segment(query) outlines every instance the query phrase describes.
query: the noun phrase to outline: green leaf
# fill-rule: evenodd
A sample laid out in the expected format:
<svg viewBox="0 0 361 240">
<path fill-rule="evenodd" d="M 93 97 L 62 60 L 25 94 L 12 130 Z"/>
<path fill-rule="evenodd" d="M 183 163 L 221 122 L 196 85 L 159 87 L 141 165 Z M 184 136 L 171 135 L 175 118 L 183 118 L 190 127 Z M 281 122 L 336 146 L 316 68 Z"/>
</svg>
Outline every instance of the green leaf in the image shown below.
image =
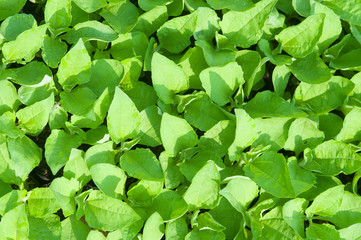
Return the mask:
<svg viewBox="0 0 361 240">
<path fill-rule="evenodd" d="M 92 61 L 91 66 L 91 77 L 89 82 L 84 85 L 93 91 L 97 96 L 101 96 L 105 89 L 108 88 L 111 93 L 115 91 L 115 88 L 119 83 L 124 74 L 124 68 L 121 62 L 117 60 L 113 59 L 101 59 Z M 99 79 L 103 79 L 103 81 L 99 81 Z"/>
<path fill-rule="evenodd" d="M 214 103 L 212 101 L 208 95 L 203 91 L 194 94 L 188 101 L 183 102 L 185 103 L 180 102 L 178 106 L 178 112 L 184 112 L 184 118 L 193 126 L 203 131 L 206 131 L 210 129 L 220 121 L 225 120 L 234 120 L 234 115 L 230 114 L 220 107 Z"/>
<path fill-rule="evenodd" d="M 342 197 L 341 203 L 335 214 L 326 216 L 324 219 L 332 223 L 338 228 L 345 228 L 360 222 L 359 219 L 361 215 L 361 197 L 353 194 L 349 192 L 345 191 Z"/>
<path fill-rule="evenodd" d="M 154 88 L 158 96 L 164 103 L 169 104 L 174 104 L 174 98 L 175 94 L 188 89 L 189 87 L 189 80 L 184 71 L 171 60 L 164 56 L 156 52 L 153 56 L 152 61 L 152 80 Z"/>
<path fill-rule="evenodd" d="M 304 167 L 309 170 L 321 173 L 324 175 L 336 175 L 342 172 L 346 174 L 350 174 L 355 172 L 361 168 L 361 156 L 358 155 L 351 146 L 344 143 L 333 140 L 329 140 L 319 145 L 315 148 L 311 150 L 305 150 L 304 155 L 305 160 L 304 163 Z"/>
<path fill-rule="evenodd" d="M 322 1 L 322 3 L 334 11 L 341 19 L 349 22 L 356 25 L 361 25 L 361 20 L 360 15 L 361 11 L 361 7 L 358 1 L 356 0 L 342 0 L 338 1 L 334 0 L 324 0 L 326 1 Z"/>
<path fill-rule="evenodd" d="M 159 162 L 155 155 L 148 149 L 143 149 L 139 148 L 137 149 L 128 151 L 123 154 L 120 159 L 120 164 L 121 168 L 125 170 L 130 176 L 141 179 L 147 180 L 160 181 L 164 179 L 164 176 Z"/>
<path fill-rule="evenodd" d="M 30 191 L 28 200 L 27 200 L 29 212 L 32 216 L 37 217 L 43 218 L 46 215 L 50 213 L 54 213 L 58 211 L 60 207 L 53 193 L 50 189 L 51 188 L 36 188 L 31 191 Z"/>
<path fill-rule="evenodd" d="M 187 240 L 200 239 L 219 240 L 224 240 L 226 239 L 224 233 L 211 230 L 212 229 L 206 229 L 200 230 L 194 229 L 184 238 Z"/>
<path fill-rule="evenodd" d="M 171 115 L 167 113 L 163 113 L 161 124 L 160 133 L 164 148 L 168 154 L 172 157 L 177 155 L 181 151 L 185 149 L 194 147 L 198 143 L 198 138 L 196 134 L 192 128 L 187 122 L 187 121 L 181 118 Z"/>
<path fill-rule="evenodd" d="M 336 140 L 348 143 L 349 142 L 357 141 L 361 140 L 361 126 L 358 120 L 361 116 L 361 110 L 358 108 L 353 108 L 345 117 L 341 131 L 340 131 L 336 137 Z"/>
<path fill-rule="evenodd" d="M 2 114 L 7 111 L 13 110 L 17 111 L 16 110 L 20 104 L 19 103 L 18 99 L 17 90 L 14 85 L 10 82 L 6 80 L 2 80 L 1 82 L 0 80 L 0 114 Z"/>
<path fill-rule="evenodd" d="M 233 62 L 235 59 L 235 52 L 229 49 L 216 47 L 216 48 L 211 44 L 203 40 L 199 40 L 195 42 L 196 46 L 201 48 L 203 51 L 204 58 L 206 62 L 209 66 L 220 66 L 230 62 Z"/>
<path fill-rule="evenodd" d="M 128 0 L 120 0 L 122 1 L 111 2 L 105 7 L 100 11 L 100 14 L 109 24 L 117 33 L 122 34 L 127 32 L 133 28 L 137 21 L 139 13 L 138 14 L 138 9 Z"/>
<path fill-rule="evenodd" d="M 10 77 L 12 81 L 13 82 L 20 85 L 31 86 L 40 86 L 52 80 L 52 75 L 51 71 L 44 63 L 36 61 L 32 61 L 24 66 L 10 70 L 9 74 L 15 74 L 14 77 Z"/>
<path fill-rule="evenodd" d="M 189 207 L 189 210 L 200 209 L 211 209 L 217 206 L 219 200 L 220 180 L 220 176 L 214 161 L 210 161 L 200 169 L 194 177 L 189 187 L 184 195 L 184 199 L 187 203 Z"/>
<path fill-rule="evenodd" d="M 160 6 L 171 3 L 174 0 L 139 0 L 139 3 L 138 3 L 141 9 L 143 9 L 145 11 L 149 11 L 154 8 L 158 6 Z"/>
<path fill-rule="evenodd" d="M 198 216 L 198 228 L 202 230 L 205 229 L 209 229 L 213 230 L 217 232 L 221 232 L 226 229 L 226 228 L 216 221 L 212 216 L 212 215 L 207 212 L 203 213 Z"/>
<path fill-rule="evenodd" d="M 188 205 L 179 193 L 172 191 L 168 190 L 164 190 L 153 199 L 153 203 L 151 207 L 152 211 L 159 213 L 162 218 L 165 222 L 171 221 L 179 218 L 184 215 L 187 211 L 188 209 Z"/>
<path fill-rule="evenodd" d="M 4 182 L 0 180 L 0 199 L 5 195 L 10 192 L 12 191 L 12 189 L 10 185 L 10 184 Z M 3 215 L 2 213 L 1 215 Z"/>
<path fill-rule="evenodd" d="M 165 49 L 171 53 L 177 54 L 184 50 L 184 49 L 190 45 L 190 38 L 193 34 L 196 28 L 197 19 L 198 13 L 197 11 L 193 12 L 193 13 L 179 17 L 174 18 L 168 21 L 160 27 L 157 31 L 157 36 L 160 43 L 160 47 Z"/>
<path fill-rule="evenodd" d="M 84 159 L 84 152 L 80 150 L 73 148 L 71 151 L 69 158 L 63 170 L 63 176 L 69 180 L 73 178 L 77 180 L 82 188 L 82 186 L 83 186 L 91 180 L 91 174 L 88 168 Z"/>
<path fill-rule="evenodd" d="M 166 189 L 173 189 L 179 186 L 180 183 L 183 182 L 184 178 L 182 174 L 181 173 L 180 169 L 177 164 L 176 159 L 175 159 L 171 157 L 164 151 L 159 155 L 159 159 L 163 172 L 164 176 L 164 180 Z"/>
<path fill-rule="evenodd" d="M 24 104 L 28 106 L 44 100 L 52 95 L 52 93 L 55 93 L 56 89 L 55 83 L 54 82 L 52 77 L 46 76 L 39 84 L 28 86 L 24 85 L 19 88 L 18 91 L 19 100 Z"/>
<path fill-rule="evenodd" d="M 287 139 L 288 132 L 290 124 L 291 124 L 292 120 L 288 118 L 256 118 L 255 123 L 257 130 L 257 139 L 252 143 L 252 147 L 257 149 L 268 148 L 272 151 L 277 151 L 283 147 Z"/>
<path fill-rule="evenodd" d="M 198 13 L 197 21 L 195 30 L 193 35 L 196 40 L 204 40 L 209 42 L 214 38 L 215 34 L 219 29 L 220 28 L 218 23 L 219 19 L 216 13 L 213 9 L 209 8 L 207 8 L 201 7 L 203 8 L 199 8 Z"/>
<path fill-rule="evenodd" d="M 283 50 L 292 56 L 298 58 L 302 58 L 306 56 L 311 53 L 318 42 L 321 36 L 325 15 L 324 13 L 320 13 L 308 17 L 299 24 L 298 25 L 289 27 L 281 31 L 275 38 L 282 46 Z"/>
<path fill-rule="evenodd" d="M 269 117 L 303 117 L 307 114 L 292 104 L 286 101 L 273 92 L 267 90 L 257 93 L 257 95 L 248 102 L 244 108 L 247 112 L 252 118 Z M 264 102 L 270 103 L 269 105 L 265 105 Z"/>
<path fill-rule="evenodd" d="M 327 81 L 331 78 L 331 74 L 329 69 L 325 63 L 324 63 L 320 57 L 318 57 L 316 52 L 314 52 L 301 59 L 296 59 L 296 60 L 292 62 L 292 64 L 288 66 L 292 73 L 298 80 L 311 84 L 315 84 L 322 83 Z M 312 69 L 312 72 L 308 71 L 308 69 Z"/>
<path fill-rule="evenodd" d="M 91 230 L 88 235 L 86 239 L 87 240 L 106 240 L 106 238 L 103 234 L 102 232 L 95 230 Z"/>
<path fill-rule="evenodd" d="M 244 166 L 245 174 L 255 182 L 262 188 L 276 197 L 283 198 L 289 198 L 295 196 L 295 192 L 287 165 L 286 160 L 283 155 L 278 153 L 269 151 L 254 159 Z"/>
<path fill-rule="evenodd" d="M 27 30 L 37 26 L 37 23 L 33 15 L 29 14 L 19 13 L 21 14 L 17 14 L 7 17 L 1 24 L 0 30 L 2 35 L 3 35 L 6 40 L 11 41 L 15 40 L 18 35 Z"/>
<path fill-rule="evenodd" d="M 210 149 L 214 152 L 220 157 L 222 157 L 227 154 L 228 150 L 228 149 L 232 143 L 235 137 L 235 125 L 232 121 L 226 120 L 222 120 L 207 131 L 205 132 L 203 136 L 201 136 L 198 144 L 199 148 L 205 150 Z"/>
<path fill-rule="evenodd" d="M 80 186 L 78 181 L 74 179 L 69 180 L 64 177 L 60 177 L 62 178 L 58 178 L 54 179 L 49 187 L 53 193 L 55 198 L 56 198 L 57 202 L 61 207 L 64 215 L 66 217 L 70 215 L 75 214 L 75 200 L 74 198 L 77 191 L 79 191 Z"/>
<path fill-rule="evenodd" d="M 330 62 L 330 66 L 336 69 L 349 70 L 357 70 L 361 69 L 361 63 L 357 56 L 360 54 L 361 50 L 361 49 L 354 49 L 356 50 L 352 50 L 339 56 L 335 59 Z"/>
<path fill-rule="evenodd" d="M 109 163 L 113 165 L 115 164 L 114 160 L 116 153 L 113 148 L 114 143 L 110 141 L 102 143 L 99 143 L 89 148 L 86 152 L 84 157 L 86 164 L 89 169 L 94 165 L 100 163 Z"/>
<path fill-rule="evenodd" d="M 143 67 L 143 63 L 140 56 L 136 57 L 134 57 L 123 60 L 121 62 L 124 68 L 124 75 L 122 79 L 121 80 L 120 86 L 128 87 L 133 85 L 139 78 Z"/>
<path fill-rule="evenodd" d="M 29 224 L 26 212 L 25 204 L 21 204 L 5 214 L 2 218 L 0 224 L 0 233 L 4 238 L 5 239 L 28 239 L 29 233 Z"/>
<path fill-rule="evenodd" d="M 160 193 L 163 186 L 163 182 L 159 181 L 154 181 L 140 180 L 137 184 L 129 189 L 127 193 L 129 200 L 132 204 L 132 206 L 137 207 L 150 207 L 152 204 L 152 199 Z"/>
<path fill-rule="evenodd" d="M 321 36 L 319 40 L 318 45 L 321 51 L 322 51 L 331 45 L 339 36 L 342 30 L 342 27 L 340 19 L 331 9 L 320 3 L 314 0 L 309 0 L 305 1 L 299 0 L 292 0 L 292 4 L 294 8 L 301 16 L 306 17 L 314 14 L 321 13 L 326 13 L 325 17 Z"/>
<path fill-rule="evenodd" d="M 125 184 L 127 177 L 122 169 L 114 165 L 107 163 L 99 163 L 94 165 L 90 168 L 90 172 L 93 180 L 96 185 L 102 192 L 111 197 L 115 198 L 119 198 L 120 196 L 124 196 Z"/>
<path fill-rule="evenodd" d="M 361 223 L 357 223 L 357 224 L 352 225 L 346 228 L 340 229 L 339 231 L 341 239 L 356 239 L 361 237 L 361 233 L 360 229 Z"/>
<path fill-rule="evenodd" d="M 110 231 L 125 227 L 130 225 L 141 219 L 139 215 L 126 203 L 125 203 L 120 200 L 109 197 L 100 192 L 95 190 L 90 193 L 86 201 L 85 208 L 85 219 L 91 228 L 107 231 Z M 110 218 L 113 221 L 109 221 Z"/>
<path fill-rule="evenodd" d="M 334 76 L 328 81 L 323 83 L 317 84 L 310 84 L 302 82 L 299 85 L 296 89 L 294 94 L 295 104 L 297 106 L 304 107 L 308 110 L 314 113 L 321 114 L 326 113 L 335 109 L 343 104 L 346 98 L 350 93 L 354 87 L 353 83 L 347 79 L 339 76 Z"/>
<path fill-rule="evenodd" d="M 50 0 L 46 2 L 44 14 L 46 24 L 47 23 L 49 23 L 50 28 L 55 29 L 64 29 L 70 26 L 71 20 L 72 22 L 71 7 L 71 0 Z"/>
<path fill-rule="evenodd" d="M 336 186 L 341 185 L 341 181 L 338 178 L 331 176 L 314 175 L 316 176 L 316 184 L 312 184 L 314 185 L 308 190 L 300 195 L 300 197 L 302 197 L 308 200 L 312 200 L 320 194 L 328 189 Z"/>
<path fill-rule="evenodd" d="M 59 216 L 52 214 L 48 214 L 50 215 L 47 215 L 43 218 L 36 218 L 32 216 L 28 216 L 29 228 L 29 240 L 33 240 L 50 238 L 56 240 L 60 240 L 61 238 L 61 225 Z"/>
<path fill-rule="evenodd" d="M 292 239 L 299 240 L 303 239 L 297 232 L 284 221 L 282 217 L 282 213 L 280 207 L 276 207 L 264 216 L 262 218 L 260 222 L 262 225 L 261 224 L 262 230 L 262 237 L 267 238 L 265 239 L 276 237 L 274 238 L 281 239 Z"/>
<path fill-rule="evenodd" d="M 167 7 L 165 6 L 157 6 L 139 16 L 139 17 L 132 31 L 138 31 L 143 32 L 145 33 L 147 37 L 149 37 L 155 32 L 168 20 L 168 16 Z M 141 4 L 141 1 L 139 1 L 139 4 Z"/>
<path fill-rule="evenodd" d="M 209 211 L 214 220 L 221 224 L 223 226 L 227 228 L 223 231 L 226 236 L 226 239 L 234 239 L 241 227 L 240 221 L 241 223 L 243 220 L 243 218 L 240 212 L 236 211 L 226 198 L 222 197 L 220 200 L 218 205 L 214 208 Z"/>
<path fill-rule="evenodd" d="M 80 38 L 82 38 L 84 42 L 85 41 L 95 40 L 99 41 L 110 42 L 116 39 L 117 35 L 115 31 L 109 26 L 93 20 L 94 21 L 88 21 L 81 23 L 79 23 L 73 27 L 73 28 L 64 35 L 60 37 L 65 40 L 69 43 L 72 44 L 77 43 Z"/>
<path fill-rule="evenodd" d="M 206 0 L 209 5 L 214 9 L 219 10 L 226 8 L 235 11 L 243 11 L 247 9 L 248 9 L 254 5 L 252 1 L 248 0 L 230 0 L 226 1 L 218 0 Z"/>
<path fill-rule="evenodd" d="M 82 40 L 80 39 L 61 60 L 57 74 L 59 81 L 60 85 L 62 86 L 65 91 L 68 91 L 78 84 L 82 84 L 86 83 L 90 81 L 90 72 L 91 60 L 89 55 Z"/>
<path fill-rule="evenodd" d="M 38 166 L 42 158 L 42 149 L 38 147 L 36 143 L 35 143 L 29 138 L 25 136 L 13 139 L 8 139 L 7 143 L 8 147 L 9 155 L 13 164 L 16 176 L 20 178 L 23 182 L 27 178 L 29 173 L 37 166 Z"/>
<path fill-rule="evenodd" d="M 179 61 L 179 64 L 182 68 L 184 72 L 189 78 L 189 85 L 191 89 L 202 89 L 201 82 L 199 78 L 199 75 L 202 70 L 208 67 L 208 66 L 204 58 L 203 52 L 201 48 L 196 46 L 197 47 L 189 48 L 189 49 L 182 57 Z"/>
<path fill-rule="evenodd" d="M 167 223 L 166 226 L 165 231 L 165 235 L 166 239 L 181 240 L 183 240 L 188 232 L 188 227 L 186 221 L 183 219 L 185 218 L 179 218 L 175 220 Z"/>
<path fill-rule="evenodd" d="M 148 46 L 148 41 L 147 37 L 145 33 L 136 31 L 137 32 L 132 32 L 118 35 L 118 39 L 117 37 L 113 42 L 112 40 L 112 46 L 109 52 L 110 52 L 113 57 L 121 61 L 129 58 L 136 57 L 140 57 L 140 59 L 144 59 L 145 57 L 145 53 Z"/>
<path fill-rule="evenodd" d="M 21 182 L 16 175 L 13 162 L 12 161 L 10 157 L 10 154 L 7 145 L 6 141 L 4 141 L 4 142 L 0 144 L 0 179 L 5 182 L 20 185 Z"/>
<path fill-rule="evenodd" d="M 221 158 L 217 156 L 214 152 L 212 152 L 210 148 L 206 150 L 200 150 L 194 155 L 189 156 L 189 157 L 184 154 L 183 158 L 185 158 L 184 162 L 180 163 L 179 165 L 179 169 L 182 173 L 187 179 L 187 180 L 192 181 L 193 178 L 202 167 L 207 164 L 208 160 L 212 159 L 219 168 L 225 168 L 225 166 Z M 193 152 L 190 153 L 193 154 Z"/>
<path fill-rule="evenodd" d="M 164 223 L 162 217 L 158 214 L 160 213 L 155 212 L 149 217 L 145 223 L 143 231 L 143 239 L 146 240 L 161 240 L 164 234 Z"/>
<path fill-rule="evenodd" d="M 52 93 L 49 97 L 41 101 L 35 103 L 29 106 L 19 110 L 16 114 L 16 115 L 19 120 L 19 124 L 20 128 L 24 129 L 26 132 L 32 135 L 38 135 L 44 128 L 47 125 L 49 118 L 50 113 L 52 108 L 54 104 L 54 96 Z"/>
<path fill-rule="evenodd" d="M 338 210 L 341 204 L 343 195 L 344 193 L 344 187 L 345 186 L 341 185 L 339 186 L 333 187 L 323 192 L 315 198 L 311 205 L 307 208 L 305 212 L 307 216 L 312 217 L 313 215 L 330 216 L 334 215 Z"/>
<path fill-rule="evenodd" d="M 287 141 L 285 142 L 284 149 L 289 150 L 296 152 L 298 154 L 308 147 L 310 148 L 314 148 L 318 145 L 321 144 L 325 137 L 324 133 L 317 128 L 317 123 L 307 118 L 301 118 L 294 120 L 291 124 L 289 129 Z"/>
<path fill-rule="evenodd" d="M 3 216 L 9 211 L 22 204 L 23 204 L 23 200 L 27 197 L 27 191 L 25 190 L 12 190 L 0 198 L 1 207 L 0 208 L 0 215 Z"/>
<path fill-rule="evenodd" d="M 56 38 L 52 38 L 48 36 L 45 36 L 42 48 L 42 57 L 44 61 L 49 67 L 56 68 L 66 53 L 67 51 L 67 47 L 66 43 L 62 42 L 61 39 Z"/>
<path fill-rule="evenodd" d="M 296 198 L 286 202 L 282 208 L 282 214 L 285 222 L 293 228 L 300 236 L 304 237 L 304 223 L 305 219 L 304 212 L 308 204 L 308 201 L 304 199 L 300 198 Z"/>
<path fill-rule="evenodd" d="M 146 107 L 141 113 L 140 111 L 141 120 L 142 124 L 140 126 L 140 134 L 141 140 L 140 138 L 139 144 L 147 145 L 148 146 L 155 147 L 161 144 L 160 132 L 161 118 L 162 118 L 158 107 L 154 105 Z"/>
<path fill-rule="evenodd" d="M 114 97 L 109 109 L 107 118 L 107 122 L 109 133 L 113 141 L 117 143 L 123 142 L 130 138 L 134 138 L 139 132 L 139 128 L 141 121 L 141 116 L 134 103 L 120 88 L 116 87 Z"/>
<path fill-rule="evenodd" d="M 227 38 L 230 43 L 234 44 L 243 48 L 247 48 L 254 44 L 256 44 L 261 37 L 263 32 L 262 29 L 264 24 L 275 5 L 277 1 L 275 0 L 262 0 L 254 5 L 254 6 L 246 10 L 241 12 L 235 11 L 229 11 L 228 13 L 224 14 L 223 19 L 220 23 L 221 28 L 223 33 Z"/>
<path fill-rule="evenodd" d="M 239 160 L 237 155 L 241 152 L 247 147 L 249 146 L 257 139 L 258 135 L 254 119 L 253 119 L 249 116 L 247 112 L 242 109 L 235 109 L 236 119 L 236 127 L 235 136 L 233 142 L 229 148 L 228 153 L 230 160 L 235 161 Z"/>
<path fill-rule="evenodd" d="M 261 39 L 258 43 L 258 45 L 260 49 L 265 55 L 270 62 L 276 65 L 281 66 L 284 64 L 288 64 L 292 63 L 292 59 L 293 60 L 290 56 L 281 54 L 279 55 L 278 56 L 276 50 L 277 49 L 273 50 L 270 44 L 267 40 L 263 39 Z"/>
<path fill-rule="evenodd" d="M 220 191 L 220 194 L 226 198 L 236 210 L 244 214 L 249 205 L 258 195 L 259 190 L 257 184 L 248 178 L 241 176 L 243 177 L 232 177 L 225 187 Z"/>
<path fill-rule="evenodd" d="M 62 231 L 61 236 L 62 234 L 62 240 L 69 239 L 74 240 L 72 239 L 78 240 L 82 239 L 86 239 L 86 238 L 90 231 L 88 226 L 84 224 L 81 220 L 77 220 L 74 215 L 72 215 L 62 221 L 61 224 Z"/>
<path fill-rule="evenodd" d="M 46 139 L 45 146 L 45 158 L 51 170 L 54 175 L 66 164 L 69 159 L 70 154 L 72 148 L 77 148 L 81 143 L 81 138 L 76 135 L 72 135 L 62 130 L 52 130 L 50 136 Z"/>
<path fill-rule="evenodd" d="M 26 0 L 15 0 L 11 2 L 6 1 L 2 1 L 0 4 L 0 20 L 4 20 L 4 19 L 17 13 L 21 10 L 26 3 Z"/>
<path fill-rule="evenodd" d="M 74 0 L 75 4 L 77 4 L 79 8 L 80 8 L 83 10 L 88 13 L 91 13 L 97 10 L 106 6 L 107 4 L 106 0 Z"/>
<path fill-rule="evenodd" d="M 43 45 L 43 41 L 46 35 L 46 31 L 49 25 L 45 24 L 40 26 L 34 27 L 23 32 L 17 36 L 16 40 L 11 41 L 5 43 L 2 47 L 2 52 L 6 61 L 9 62 L 14 62 L 23 63 L 30 62 L 35 56 L 35 55 Z"/>
<path fill-rule="evenodd" d="M 8 111 L 8 112 L 3 113 L 0 117 L 0 133 L 7 135 L 14 138 L 20 137 L 24 136 L 25 133 L 16 126 L 15 123 L 16 118 L 15 114 L 12 113 Z"/>
<path fill-rule="evenodd" d="M 222 106 L 228 103 L 232 100 L 232 96 L 237 89 L 244 83 L 243 74 L 242 68 L 235 62 L 232 62 L 222 67 L 211 67 L 204 70 L 200 73 L 200 78 L 203 87 L 212 100 L 220 106 Z"/>
<path fill-rule="evenodd" d="M 283 96 L 290 78 L 291 73 L 289 67 L 285 65 L 281 65 L 275 67 L 272 74 L 272 80 L 274 89 L 277 94 L 282 97 Z"/>
<path fill-rule="evenodd" d="M 288 160 L 288 166 L 291 178 L 292 184 L 294 187 L 295 192 L 296 196 L 312 188 L 315 184 L 317 179 L 313 173 L 302 168 L 302 165 L 298 163 L 297 159 L 294 157 L 290 157 Z"/>
</svg>

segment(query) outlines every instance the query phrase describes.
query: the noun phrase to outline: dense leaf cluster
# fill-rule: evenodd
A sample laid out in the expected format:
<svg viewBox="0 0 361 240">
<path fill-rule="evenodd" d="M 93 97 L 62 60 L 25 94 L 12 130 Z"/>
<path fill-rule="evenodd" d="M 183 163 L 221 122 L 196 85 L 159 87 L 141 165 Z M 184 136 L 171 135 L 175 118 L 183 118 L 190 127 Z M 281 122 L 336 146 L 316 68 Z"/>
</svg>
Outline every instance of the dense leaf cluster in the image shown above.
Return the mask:
<svg viewBox="0 0 361 240">
<path fill-rule="evenodd" d="M 168 240 L 323 239 L 361 239 L 361 201 L 358 184 L 361 175 L 361 2 L 357 0 L 52 0 L 1 0 L 0 5 L 0 43 L 2 60 L 0 67 L 0 239 L 99 240 L 159 240 L 164 238 Z"/>
</svg>

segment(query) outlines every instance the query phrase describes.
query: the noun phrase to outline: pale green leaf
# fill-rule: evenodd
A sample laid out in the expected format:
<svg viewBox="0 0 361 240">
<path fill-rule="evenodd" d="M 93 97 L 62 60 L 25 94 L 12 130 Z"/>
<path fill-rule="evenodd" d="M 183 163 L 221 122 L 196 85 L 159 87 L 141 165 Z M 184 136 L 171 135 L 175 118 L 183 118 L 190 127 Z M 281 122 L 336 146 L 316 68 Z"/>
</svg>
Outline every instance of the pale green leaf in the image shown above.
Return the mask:
<svg viewBox="0 0 361 240">
<path fill-rule="evenodd" d="M 123 154 L 120 159 L 120 164 L 121 168 L 125 170 L 130 176 L 137 178 L 146 180 L 161 181 L 164 177 L 159 161 L 153 153 L 149 149 L 145 149 L 137 148 L 138 149 L 128 151 Z"/>
<path fill-rule="evenodd" d="M 82 84 L 86 83 L 90 81 L 90 71 L 91 61 L 90 57 L 82 40 L 80 39 L 68 52 L 61 60 L 57 74 L 59 81 L 60 85 L 62 86 L 64 90 L 68 91 L 78 84 Z"/>
<path fill-rule="evenodd" d="M 163 113 L 161 124 L 160 133 L 163 145 L 166 151 L 171 157 L 177 155 L 181 151 L 188 148 L 194 147 L 198 143 L 198 138 L 192 127 L 187 123 L 187 121 L 181 118 L 171 115 L 167 113 Z"/>
<path fill-rule="evenodd" d="M 210 161 L 200 169 L 194 177 L 189 187 L 184 195 L 184 199 L 188 204 L 190 210 L 199 209 L 211 209 L 217 206 L 219 200 L 220 180 L 220 176 L 214 161 Z"/>
<path fill-rule="evenodd" d="M 117 143 L 123 142 L 130 138 L 134 138 L 139 132 L 139 128 L 141 121 L 141 116 L 134 103 L 120 88 L 116 87 L 114 97 L 109 109 L 107 118 L 107 122 L 109 133 L 113 141 Z"/>
<path fill-rule="evenodd" d="M 318 42 L 321 36 L 325 15 L 324 13 L 320 13 L 308 17 L 299 24 L 295 26 L 291 26 L 281 31 L 275 38 L 282 46 L 282 49 L 292 56 L 297 58 L 301 58 L 306 56 L 311 53 Z"/>
<path fill-rule="evenodd" d="M 262 0 L 257 3 L 252 7 L 244 11 L 239 12 L 237 11 L 230 11 L 224 14 L 223 19 L 220 23 L 221 28 L 223 33 L 228 39 L 229 43 L 232 43 L 243 48 L 247 48 L 256 43 L 261 37 L 263 32 L 262 29 L 264 24 L 275 5 L 277 1 L 275 0 Z"/>
<path fill-rule="evenodd" d="M 97 187 L 104 193 L 109 196 L 114 198 L 118 198 L 124 196 L 125 184 L 127 177 L 122 169 L 114 165 L 107 163 L 99 163 L 94 165 L 90 168 L 90 172 L 93 180 Z"/>
</svg>

